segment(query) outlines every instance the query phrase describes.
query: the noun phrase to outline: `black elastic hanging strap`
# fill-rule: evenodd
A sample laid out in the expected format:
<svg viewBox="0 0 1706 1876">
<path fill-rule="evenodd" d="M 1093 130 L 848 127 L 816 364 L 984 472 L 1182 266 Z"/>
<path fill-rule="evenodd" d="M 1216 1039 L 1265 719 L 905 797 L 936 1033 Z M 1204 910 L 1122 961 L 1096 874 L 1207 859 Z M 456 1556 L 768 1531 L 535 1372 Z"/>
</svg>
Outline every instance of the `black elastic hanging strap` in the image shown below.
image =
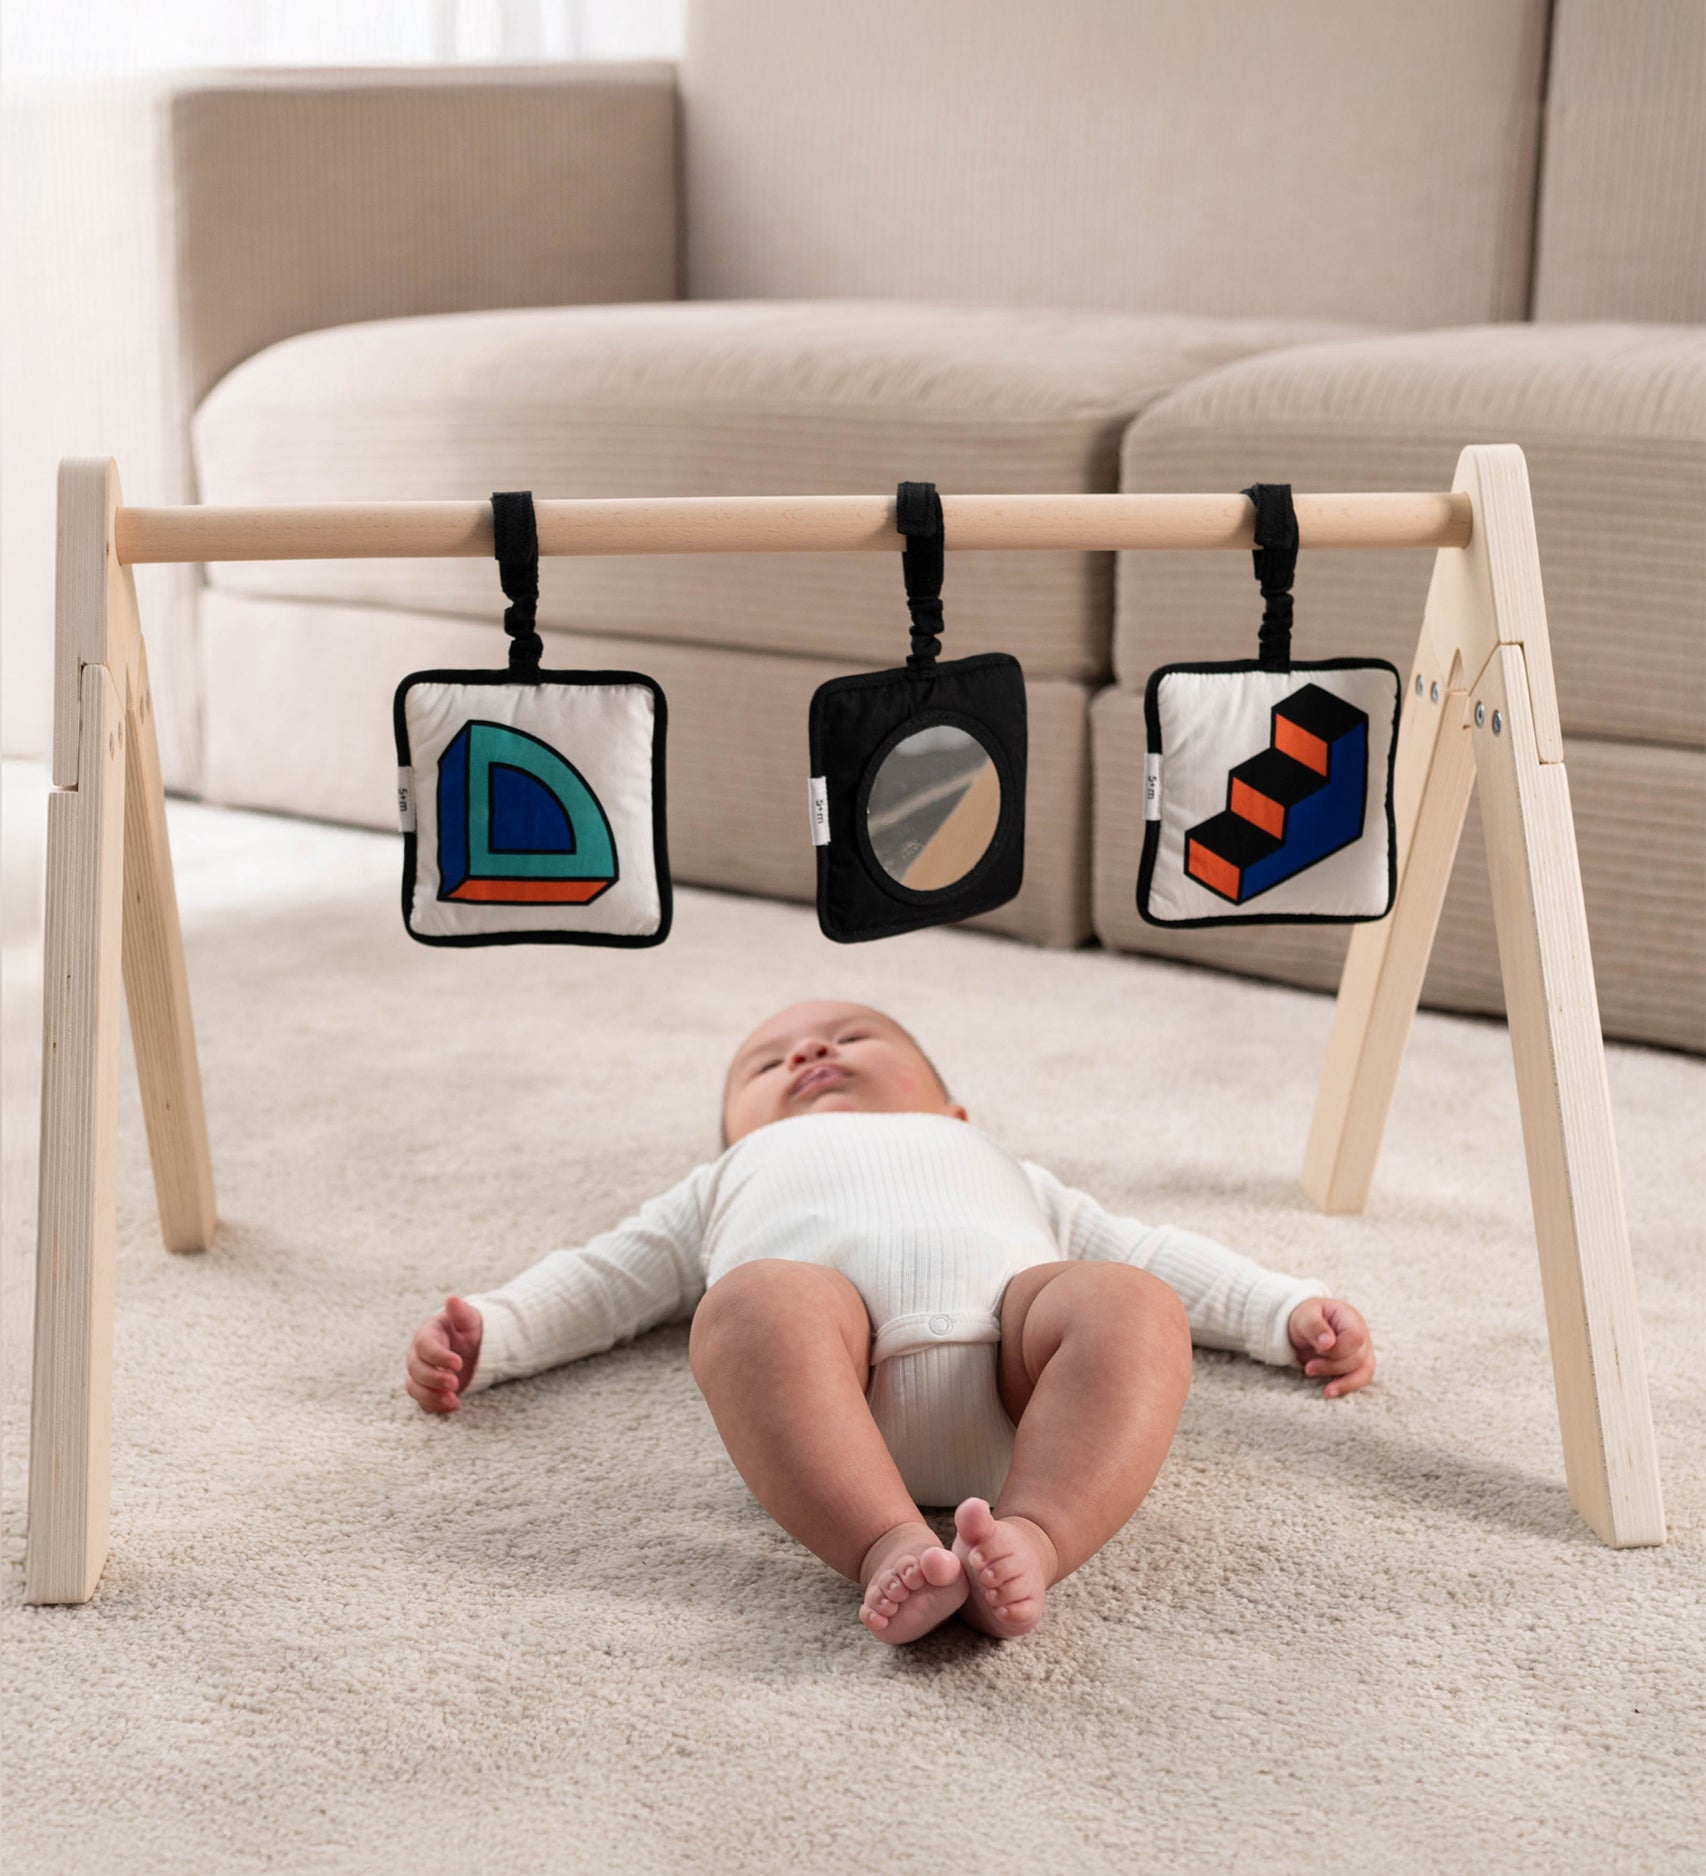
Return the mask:
<svg viewBox="0 0 1706 1876">
<path fill-rule="evenodd" d="M 900 482 L 897 492 L 896 529 L 907 537 L 903 555 L 903 572 L 911 625 L 911 651 L 906 662 L 908 669 L 925 669 L 933 665 L 942 645 L 943 609 L 940 594 L 943 580 L 945 545 L 942 503 L 933 482 Z"/>
<path fill-rule="evenodd" d="M 1293 615 L 1293 586 L 1300 538 L 1289 484 L 1257 484 L 1242 491 L 1256 505 L 1254 570 L 1265 605 L 1259 633 L 1258 660 L 1264 667 L 1285 668 L 1290 664 Z"/>
<path fill-rule="evenodd" d="M 511 603 L 504 612 L 504 629 L 510 637 L 509 668 L 511 675 L 524 682 L 537 680 L 543 648 L 536 626 L 539 550 L 533 499 L 529 491 L 493 493 L 492 498 L 495 552 L 503 591 Z"/>
</svg>

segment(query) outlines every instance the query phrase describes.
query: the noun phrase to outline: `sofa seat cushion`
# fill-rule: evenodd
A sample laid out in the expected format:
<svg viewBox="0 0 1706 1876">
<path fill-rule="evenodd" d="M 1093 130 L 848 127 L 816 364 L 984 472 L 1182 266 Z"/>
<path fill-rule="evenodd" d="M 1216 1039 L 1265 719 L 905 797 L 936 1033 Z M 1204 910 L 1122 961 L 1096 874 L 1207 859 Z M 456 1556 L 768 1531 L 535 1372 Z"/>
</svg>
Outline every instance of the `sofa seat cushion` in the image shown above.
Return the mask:
<svg viewBox="0 0 1706 1876">
<path fill-rule="evenodd" d="M 218 802 L 395 830 L 396 757 L 390 703 L 397 681 L 412 668 L 476 666 L 490 660 L 496 627 L 438 615 L 272 599 L 211 590 L 201 593 L 201 651 L 207 722 L 205 798 Z M 546 666 L 630 668 L 647 672 L 664 688 L 668 706 L 666 805 L 671 872 L 675 881 L 805 901 L 815 898 L 816 865 L 808 807 L 807 707 L 813 690 L 839 668 L 826 660 L 545 630 Z M 1068 679 L 1030 681 L 1024 883 L 1013 901 L 966 923 L 1051 946 L 1072 947 L 1090 936 L 1088 689 Z"/>
<path fill-rule="evenodd" d="M 945 493 L 1115 491 L 1120 441 L 1132 416 L 1178 384 L 1252 352 L 1349 330 L 1320 324 L 852 301 L 651 303 L 469 313 L 364 323 L 290 338 L 246 360 L 211 390 L 194 419 L 199 499 L 214 504 L 485 498 L 494 489 L 531 488 L 539 498 L 749 494 L 891 493 L 899 480 L 933 480 Z M 882 554 L 553 558 L 541 568 L 541 625 L 887 665 L 905 653 L 907 621 L 899 563 Z M 950 558 L 945 589 L 948 656 L 998 648 L 1015 654 L 1037 675 L 1100 680 L 1110 668 L 1112 554 L 975 552 Z M 501 601 L 493 567 L 468 560 L 249 563 L 212 568 L 213 584 L 237 592 L 391 605 L 472 618 L 496 618 Z"/>
<path fill-rule="evenodd" d="M 1133 492 L 1242 488 L 1257 480 L 1290 482 L 1303 491 L 1449 488 L 1463 445 L 1514 441 L 1528 461 L 1563 730 L 1568 734 L 1706 748 L 1706 328 L 1574 323 L 1434 331 L 1315 345 L 1238 362 L 1178 390 L 1136 419 L 1122 449 L 1122 487 Z M 1152 667 L 1183 658 L 1253 655 L 1260 607 L 1245 555 L 1148 552 L 1119 556 L 1115 667 L 1121 685 L 1140 690 Z M 1404 671 L 1412 658 L 1432 568 L 1432 552 L 1304 549 L 1298 561 L 1295 654 L 1307 658 L 1353 653 L 1387 657 Z"/>
<path fill-rule="evenodd" d="M 1706 852 L 1699 835 L 1706 818 L 1706 752 L 1566 736 L 1564 750 L 1602 1027 L 1609 1037 L 1706 1052 Z M 1336 990 L 1351 927 L 1324 925 L 1167 929 L 1144 923 L 1135 906 L 1135 884 L 1143 840 L 1144 710 L 1141 695 L 1117 686 L 1100 691 L 1091 704 L 1094 781 L 1093 919 L 1096 935 L 1111 949 L 1159 955 L 1327 990 Z M 1421 1001 L 1434 1008 L 1502 1015 L 1503 991 L 1480 811 L 1472 800 L 1432 949 Z"/>
</svg>

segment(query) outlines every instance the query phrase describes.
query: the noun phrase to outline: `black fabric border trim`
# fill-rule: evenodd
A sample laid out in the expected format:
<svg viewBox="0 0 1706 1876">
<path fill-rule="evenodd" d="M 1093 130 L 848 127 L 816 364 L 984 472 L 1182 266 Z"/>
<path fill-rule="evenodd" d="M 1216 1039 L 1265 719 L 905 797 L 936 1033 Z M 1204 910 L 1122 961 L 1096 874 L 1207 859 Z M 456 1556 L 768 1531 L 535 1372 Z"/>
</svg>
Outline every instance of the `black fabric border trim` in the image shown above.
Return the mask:
<svg viewBox="0 0 1706 1876">
<path fill-rule="evenodd" d="M 413 769 L 404 705 L 407 691 L 417 683 L 435 682 L 510 688 L 519 683 L 582 687 L 645 686 L 655 702 L 652 753 L 653 849 L 659 897 L 659 923 L 654 933 L 502 932 L 486 934 L 424 934 L 415 930 L 410 920 L 416 877 L 416 831 L 405 831 L 401 907 L 406 931 L 415 942 L 444 949 L 519 944 L 574 944 L 631 949 L 651 947 L 667 939 L 673 922 L 673 890 L 667 854 L 666 755 L 667 701 L 660 684 L 643 673 L 615 670 L 577 671 L 532 670 L 522 678 L 490 667 L 477 670 L 430 669 L 410 673 L 399 682 L 393 698 L 393 725 L 398 767 Z"/>
<path fill-rule="evenodd" d="M 865 689 L 895 690 L 898 680 L 910 680 L 922 689 L 935 678 L 1007 669 L 1018 675 L 1026 748 L 1012 751 L 997 729 L 968 713 L 935 706 L 910 712 L 879 746 L 884 752 L 911 729 L 946 720 L 974 730 L 996 762 L 1004 794 L 994 839 L 971 873 L 936 894 L 917 894 L 888 878 L 871 852 L 856 805 L 867 800 L 875 765 L 868 759 L 855 792 L 853 850 L 864 873 L 898 910 L 894 920 L 872 925 L 843 926 L 829 915 L 830 868 L 839 863 L 832 851 L 835 799 L 830 801 L 832 840 L 816 846 L 817 902 L 820 931 L 833 942 L 848 945 L 901 936 L 974 917 L 1009 902 L 1022 887 L 1028 759 L 1028 701 L 1022 665 L 1010 652 L 988 652 L 942 663 L 849 673 L 825 680 L 815 690 L 808 711 L 808 766 L 812 777 L 826 772 L 824 703 L 835 696 Z M 1012 892 L 992 903 L 980 902 L 973 889 L 1012 849 L 1019 874 Z"/>
<path fill-rule="evenodd" d="M 1328 660 L 1290 661 L 1283 667 L 1285 674 L 1320 671 L 1385 670 L 1394 676 L 1395 701 L 1388 753 L 1385 792 L 1388 857 L 1388 895 L 1381 912 L 1360 914 L 1256 913 L 1169 920 L 1152 914 L 1148 907 L 1160 837 L 1160 820 L 1147 820 L 1136 888 L 1136 907 L 1145 923 L 1169 930 L 1264 924 L 1344 924 L 1377 922 L 1391 914 L 1396 888 L 1396 845 L 1393 788 L 1399 726 L 1404 702 L 1404 681 L 1396 667 L 1386 660 L 1342 657 Z M 1158 704 L 1159 682 L 1171 674 L 1274 673 L 1280 668 L 1256 659 L 1213 662 L 1181 662 L 1153 669 L 1145 687 L 1144 705 L 1147 754 L 1163 755 Z"/>
</svg>

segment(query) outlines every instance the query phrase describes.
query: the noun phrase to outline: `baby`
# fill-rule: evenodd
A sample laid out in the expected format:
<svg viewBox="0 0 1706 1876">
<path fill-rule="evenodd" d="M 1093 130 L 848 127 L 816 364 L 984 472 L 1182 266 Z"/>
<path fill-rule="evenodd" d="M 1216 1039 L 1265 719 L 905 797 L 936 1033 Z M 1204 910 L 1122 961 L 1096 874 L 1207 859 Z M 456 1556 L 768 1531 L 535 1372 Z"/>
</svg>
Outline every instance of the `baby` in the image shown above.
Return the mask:
<svg viewBox="0 0 1706 1876">
<path fill-rule="evenodd" d="M 1199 1235 L 1113 1216 L 1033 1163 L 1016 1160 L 973 1124 L 911 1034 L 887 1016 L 857 1004 L 811 1001 L 782 1010 L 738 1049 L 724 1082 L 723 1153 L 583 1248 L 555 1251 L 494 1292 L 448 1301 L 417 1330 L 407 1354 L 407 1392 L 429 1413 L 455 1412 L 466 1394 L 609 1348 L 655 1325 L 691 1317 L 690 1364 L 721 1437 L 752 1494 L 783 1528 L 863 1590 L 858 1619 L 884 1643 L 912 1642 L 954 1614 L 993 1637 L 1017 1638 L 1038 1624 L 1049 1587 L 1079 1567 L 1128 1521 L 1158 1475 L 1190 1384 L 1192 1341 L 1328 1378 L 1328 1397 L 1364 1387 L 1375 1367 L 1366 1321 L 1318 1282 L 1281 1276 Z M 920 1505 L 956 1506 L 951 1551 L 921 1517 Z"/>
</svg>

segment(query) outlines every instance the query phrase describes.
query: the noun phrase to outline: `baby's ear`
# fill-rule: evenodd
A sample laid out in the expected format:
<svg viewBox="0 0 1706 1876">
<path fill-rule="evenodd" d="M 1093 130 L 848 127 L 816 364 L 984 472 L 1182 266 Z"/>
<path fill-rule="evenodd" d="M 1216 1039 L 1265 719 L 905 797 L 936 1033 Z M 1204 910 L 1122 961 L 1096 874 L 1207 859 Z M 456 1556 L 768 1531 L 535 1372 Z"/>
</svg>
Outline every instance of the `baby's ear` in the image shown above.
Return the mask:
<svg viewBox="0 0 1706 1876">
<path fill-rule="evenodd" d="M 963 1105 L 956 1103 L 950 1103 L 948 1107 L 944 1110 L 946 1114 L 962 1121 L 969 1121 L 969 1115 L 967 1110 Z"/>
</svg>

